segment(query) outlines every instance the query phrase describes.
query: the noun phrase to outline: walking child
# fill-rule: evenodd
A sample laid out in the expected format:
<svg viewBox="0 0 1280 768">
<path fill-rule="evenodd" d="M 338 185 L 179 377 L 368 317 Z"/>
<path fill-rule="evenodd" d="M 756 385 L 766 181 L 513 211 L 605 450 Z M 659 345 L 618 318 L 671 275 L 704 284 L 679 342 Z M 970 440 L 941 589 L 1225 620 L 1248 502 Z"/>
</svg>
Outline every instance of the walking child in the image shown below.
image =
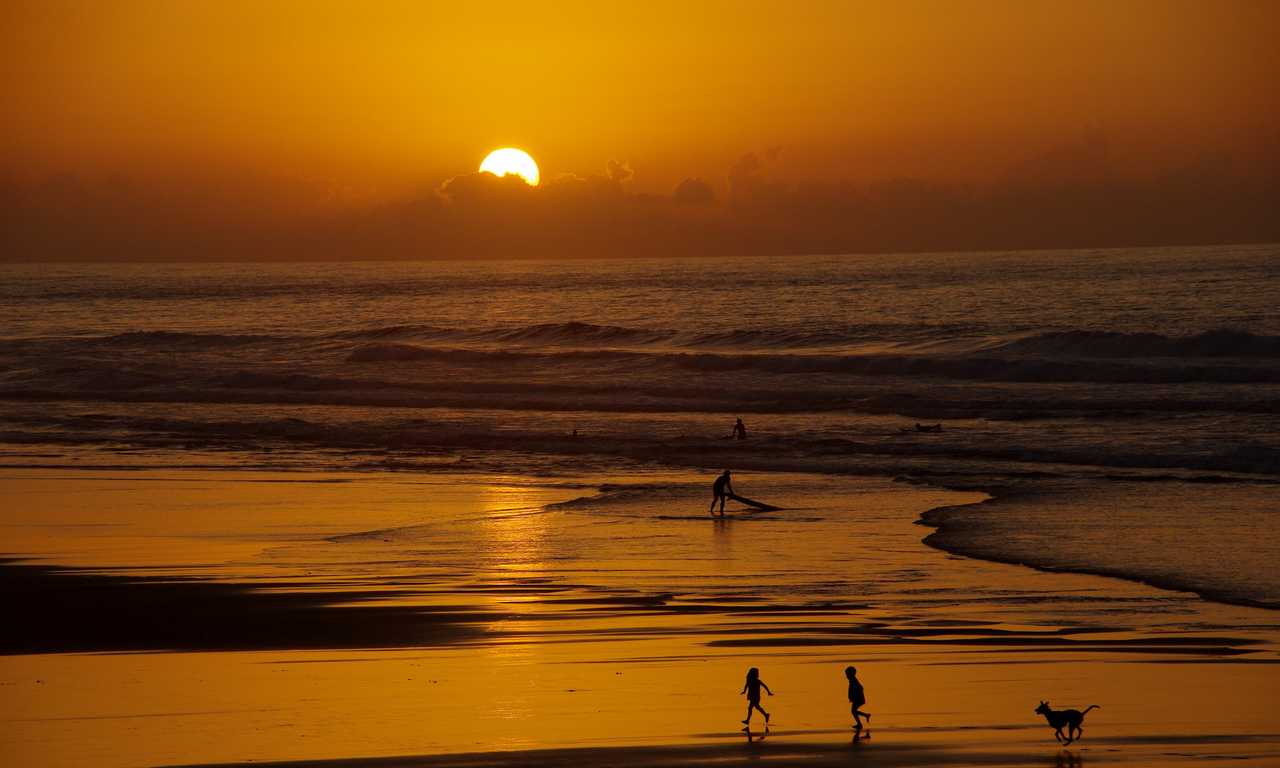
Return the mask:
<svg viewBox="0 0 1280 768">
<path fill-rule="evenodd" d="M 848 666 L 845 671 L 848 682 L 848 697 L 851 704 L 851 712 L 855 720 L 854 730 L 859 732 L 863 729 L 862 718 L 866 718 L 868 724 L 871 719 L 871 714 L 860 710 L 865 705 L 866 701 L 864 690 L 862 685 L 856 676 L 856 667 Z"/>
<path fill-rule="evenodd" d="M 772 692 L 769 688 L 759 677 L 759 669 L 752 666 L 747 673 L 746 679 L 742 693 L 746 693 L 748 700 L 748 705 L 746 717 L 741 723 L 749 725 L 753 708 L 758 710 L 764 715 L 767 726 L 770 718 L 770 714 L 760 706 L 760 689 L 763 688 L 772 697 Z"/>
</svg>

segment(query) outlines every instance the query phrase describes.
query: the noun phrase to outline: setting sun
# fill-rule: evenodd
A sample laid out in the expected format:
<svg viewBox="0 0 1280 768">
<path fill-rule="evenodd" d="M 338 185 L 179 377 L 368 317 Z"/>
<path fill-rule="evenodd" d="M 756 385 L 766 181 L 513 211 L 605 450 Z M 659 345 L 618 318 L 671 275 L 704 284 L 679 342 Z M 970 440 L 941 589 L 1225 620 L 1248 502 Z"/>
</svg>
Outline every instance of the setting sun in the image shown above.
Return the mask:
<svg viewBox="0 0 1280 768">
<path fill-rule="evenodd" d="M 538 166 L 530 155 L 522 150 L 514 148 L 501 148 L 492 152 L 484 159 L 479 168 L 480 172 L 488 172 L 500 177 L 512 174 L 519 176 L 530 185 L 534 186 L 538 185 L 540 176 Z"/>
</svg>

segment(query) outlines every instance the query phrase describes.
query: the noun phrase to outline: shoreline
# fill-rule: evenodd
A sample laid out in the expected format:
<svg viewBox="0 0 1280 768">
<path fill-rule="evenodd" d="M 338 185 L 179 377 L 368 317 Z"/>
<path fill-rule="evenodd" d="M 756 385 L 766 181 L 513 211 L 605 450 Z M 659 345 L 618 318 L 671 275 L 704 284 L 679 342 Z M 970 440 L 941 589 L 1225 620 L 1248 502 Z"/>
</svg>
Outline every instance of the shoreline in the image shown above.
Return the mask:
<svg viewBox="0 0 1280 768">
<path fill-rule="evenodd" d="M 962 537 L 973 532 L 974 526 L 967 527 L 963 515 L 999 510 L 1015 501 L 1036 496 L 1046 496 L 1054 492 L 1043 488 L 1011 490 L 993 485 L 976 484 L 967 486 L 943 483 L 936 486 L 950 490 L 979 490 L 990 495 L 988 499 L 964 505 L 947 505 L 928 510 L 921 514 L 916 524 L 935 529 L 921 540 L 925 545 L 946 553 L 991 562 L 1022 567 L 1043 573 L 1054 574 L 1068 573 L 1114 579 L 1175 593 L 1193 594 L 1206 601 L 1224 605 L 1280 611 L 1280 600 L 1270 602 L 1243 597 L 1219 590 L 1208 589 L 1173 577 L 1166 578 L 1142 576 L 1121 569 L 1087 565 L 1061 566 L 1034 561 L 1021 554 L 1003 554 L 964 541 Z M 1160 482 L 1196 482 L 1181 478 L 1159 478 Z"/>
</svg>

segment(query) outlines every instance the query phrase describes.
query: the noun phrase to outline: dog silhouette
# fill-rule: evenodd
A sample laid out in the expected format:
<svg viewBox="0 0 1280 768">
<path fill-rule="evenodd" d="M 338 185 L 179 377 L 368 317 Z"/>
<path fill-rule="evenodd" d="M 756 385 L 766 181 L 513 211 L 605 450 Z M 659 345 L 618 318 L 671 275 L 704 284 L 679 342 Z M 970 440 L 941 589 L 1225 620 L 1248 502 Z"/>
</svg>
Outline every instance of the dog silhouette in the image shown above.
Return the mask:
<svg viewBox="0 0 1280 768">
<path fill-rule="evenodd" d="M 1073 709 L 1059 710 L 1053 710 L 1046 701 L 1041 701 L 1034 713 L 1044 716 L 1050 726 L 1055 729 L 1054 734 L 1056 740 L 1064 745 L 1069 744 L 1081 737 L 1083 732 L 1082 726 L 1085 715 L 1094 708 L 1100 708 L 1100 705 L 1091 705 L 1083 711 Z M 1064 737 L 1063 731 L 1064 727 L 1068 728 Z"/>
</svg>

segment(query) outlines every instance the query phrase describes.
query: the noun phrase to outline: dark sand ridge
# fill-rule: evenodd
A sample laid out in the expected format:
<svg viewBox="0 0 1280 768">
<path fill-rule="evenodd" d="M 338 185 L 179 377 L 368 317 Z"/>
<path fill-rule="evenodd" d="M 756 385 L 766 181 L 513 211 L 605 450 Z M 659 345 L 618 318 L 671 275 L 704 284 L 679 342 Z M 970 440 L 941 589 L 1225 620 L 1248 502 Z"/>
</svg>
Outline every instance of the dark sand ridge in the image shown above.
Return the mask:
<svg viewBox="0 0 1280 768">
<path fill-rule="evenodd" d="M 165 577 L 105 575 L 86 570 L 10 563 L 0 564 L 5 616 L 12 617 L 11 629 L 0 636 L 0 654 L 151 650 L 278 650 L 422 647 L 456 643 L 596 641 L 658 635 L 704 637 L 710 647 L 795 648 L 826 646 L 899 646 L 997 648 L 1008 651 L 1103 652 L 1237 656 L 1253 653 L 1257 639 L 1196 634 L 1094 638 L 1089 635 L 1131 631 L 1126 628 L 1082 627 L 1019 631 L 965 623 L 937 627 L 837 619 L 861 605 L 838 603 L 789 606 L 723 601 L 680 604 L 673 595 L 602 594 L 597 597 L 555 597 L 574 585 L 537 583 L 481 584 L 461 591 L 530 598 L 550 606 L 572 605 L 575 611 L 538 613 L 539 620 L 568 622 L 598 617 L 635 619 L 670 614 L 779 617 L 763 624 L 712 623 L 689 627 L 639 625 L 504 632 L 491 626 L 513 615 L 473 605 L 360 604 L 385 600 L 392 594 L 384 589 L 325 588 L 315 583 L 227 583 Z M 393 594 L 399 599 L 436 594 L 459 597 L 457 586 L 438 591 L 413 587 Z"/>
<path fill-rule="evenodd" d="M 426 646 L 449 642 L 476 634 L 478 622 L 493 620 L 472 608 L 439 606 L 362 606 L 349 604 L 386 597 L 374 591 L 301 591 L 303 585 L 273 584 L 268 590 L 256 585 L 156 577 L 104 575 L 79 569 L 10 563 L 0 564 L 0 592 L 9 627 L 0 636 L 0 654 L 118 651 L 225 650 L 372 647 L 412 644 Z"/>
</svg>

